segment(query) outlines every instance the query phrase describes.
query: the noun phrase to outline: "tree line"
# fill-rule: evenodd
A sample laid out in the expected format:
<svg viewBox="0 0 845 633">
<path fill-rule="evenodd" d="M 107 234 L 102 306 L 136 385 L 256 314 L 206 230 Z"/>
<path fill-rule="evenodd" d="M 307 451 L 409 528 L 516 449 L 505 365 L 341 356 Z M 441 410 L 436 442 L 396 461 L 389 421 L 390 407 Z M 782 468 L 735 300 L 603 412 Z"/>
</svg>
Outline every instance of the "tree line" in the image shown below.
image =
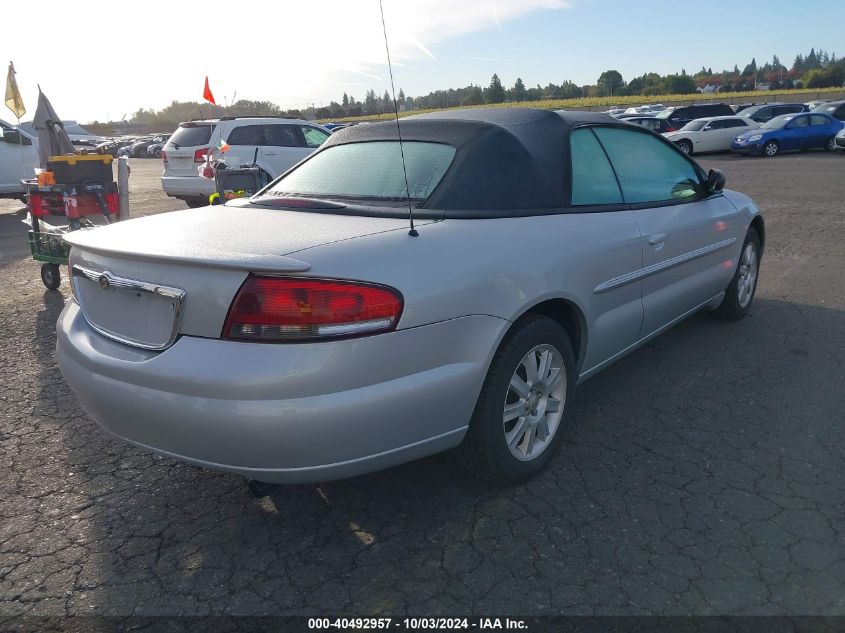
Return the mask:
<svg viewBox="0 0 845 633">
<path fill-rule="evenodd" d="M 797 54 L 790 68 L 781 63 L 777 55 L 760 66 L 754 58 L 741 69 L 738 65 L 720 72 L 704 67 L 690 75 L 684 69 L 678 74 L 662 75 L 650 72 L 626 81 L 618 70 L 609 69 L 601 73 L 594 84 L 578 85 L 568 80 L 529 87 L 519 77 L 510 88 L 505 86 L 495 72 L 486 86 L 471 84 L 465 87 L 436 90 L 416 97 L 407 95 L 401 87 L 396 96 L 396 106 L 402 111 L 555 99 L 567 99 L 583 97 L 649 96 L 665 94 L 690 94 L 699 91 L 726 92 L 755 90 L 764 82 L 770 89 L 815 88 L 836 87 L 845 85 L 845 59 L 838 59 L 835 54 L 813 48 L 807 55 Z M 206 103 L 173 101 L 170 105 L 160 110 L 138 109 L 128 122 L 148 126 L 150 130 L 165 132 L 174 129 L 179 122 L 193 119 L 248 115 L 275 115 L 314 119 L 332 119 L 388 113 L 394 110 L 394 102 L 388 90 L 380 95 L 370 88 L 360 100 L 345 92 L 340 99 L 324 105 L 285 109 L 269 101 L 240 100 L 228 106 L 216 106 Z M 109 133 L 114 124 L 95 122 L 88 125 L 94 130 Z"/>
</svg>

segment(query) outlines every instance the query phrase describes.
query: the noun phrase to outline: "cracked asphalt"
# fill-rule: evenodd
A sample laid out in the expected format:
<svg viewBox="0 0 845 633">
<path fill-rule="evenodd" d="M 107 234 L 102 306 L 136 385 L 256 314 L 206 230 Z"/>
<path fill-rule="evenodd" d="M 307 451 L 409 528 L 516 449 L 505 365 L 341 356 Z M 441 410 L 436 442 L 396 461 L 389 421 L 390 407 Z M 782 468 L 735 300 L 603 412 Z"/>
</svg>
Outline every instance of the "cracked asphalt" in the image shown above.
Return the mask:
<svg viewBox="0 0 845 633">
<path fill-rule="evenodd" d="M 752 194 L 765 213 L 768 237 L 755 304 L 748 319 L 730 325 L 699 314 L 579 387 L 565 445 L 542 474 L 522 486 L 496 488 L 466 476 L 447 454 L 346 481 L 278 488 L 263 499 L 252 498 L 243 479 L 161 459 L 112 439 L 89 419 L 63 381 L 54 359 L 54 325 L 70 289 L 47 293 L 40 283 L 38 265 L 29 259 L 19 204 L 0 201 L 0 624 L 27 615 L 209 615 L 352 614 L 845 615 L 845 164 L 845 156 L 815 153 L 763 159 L 705 155 L 701 164 L 724 170 L 730 187 Z M 133 162 L 133 213 L 178 209 L 157 189 L 157 161 Z"/>
</svg>

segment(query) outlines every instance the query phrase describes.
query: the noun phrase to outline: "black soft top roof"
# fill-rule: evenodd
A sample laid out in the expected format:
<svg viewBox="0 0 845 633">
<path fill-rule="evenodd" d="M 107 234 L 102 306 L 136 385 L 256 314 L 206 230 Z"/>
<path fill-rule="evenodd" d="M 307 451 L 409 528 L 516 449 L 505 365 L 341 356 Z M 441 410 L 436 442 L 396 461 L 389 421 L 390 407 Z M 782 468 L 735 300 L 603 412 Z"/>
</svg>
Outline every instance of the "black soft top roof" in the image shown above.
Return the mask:
<svg viewBox="0 0 845 633">
<path fill-rule="evenodd" d="M 457 150 L 449 170 L 421 208 L 450 210 L 483 211 L 558 208 L 568 206 L 570 198 L 570 155 L 569 136 L 572 129 L 585 124 L 609 125 L 630 128 L 629 124 L 602 113 L 553 111 L 523 108 L 482 108 L 455 110 L 412 116 L 399 119 L 403 141 L 423 141 L 449 144 Z M 322 147 L 329 147 L 341 144 L 398 139 L 397 124 L 393 121 L 351 126 L 334 133 Z"/>
</svg>

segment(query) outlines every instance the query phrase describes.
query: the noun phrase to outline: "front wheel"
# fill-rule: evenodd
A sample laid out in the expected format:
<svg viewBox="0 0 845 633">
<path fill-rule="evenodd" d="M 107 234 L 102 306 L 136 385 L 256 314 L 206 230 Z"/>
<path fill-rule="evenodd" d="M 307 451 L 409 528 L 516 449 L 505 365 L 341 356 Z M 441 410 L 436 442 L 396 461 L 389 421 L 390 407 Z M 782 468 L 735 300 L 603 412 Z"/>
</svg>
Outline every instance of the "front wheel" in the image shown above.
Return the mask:
<svg viewBox="0 0 845 633">
<path fill-rule="evenodd" d="M 48 290 L 54 290 L 58 289 L 61 283 L 61 278 L 59 266 L 51 263 L 44 263 L 41 267 L 41 278 L 44 285 Z"/>
<path fill-rule="evenodd" d="M 753 228 L 748 231 L 742 247 L 740 258 L 735 274 L 725 292 L 725 296 L 713 314 L 724 320 L 738 320 L 743 318 L 748 314 L 755 294 L 759 271 L 760 253 L 760 241 L 757 232 Z"/>
<path fill-rule="evenodd" d="M 779 142 L 772 140 L 766 143 L 763 148 L 763 154 L 768 157 L 774 157 L 779 153 L 780 149 Z"/>
<path fill-rule="evenodd" d="M 483 385 L 464 440 L 457 450 L 458 459 L 466 469 L 478 477 L 497 483 L 514 482 L 530 477 L 545 466 L 562 440 L 575 382 L 575 362 L 571 342 L 561 326 L 547 317 L 529 314 L 515 324 L 502 342 L 494 357 Z"/>
<path fill-rule="evenodd" d="M 693 148 L 691 142 L 687 140 L 682 140 L 677 143 L 678 148 L 684 153 L 690 155 L 693 153 Z"/>
</svg>

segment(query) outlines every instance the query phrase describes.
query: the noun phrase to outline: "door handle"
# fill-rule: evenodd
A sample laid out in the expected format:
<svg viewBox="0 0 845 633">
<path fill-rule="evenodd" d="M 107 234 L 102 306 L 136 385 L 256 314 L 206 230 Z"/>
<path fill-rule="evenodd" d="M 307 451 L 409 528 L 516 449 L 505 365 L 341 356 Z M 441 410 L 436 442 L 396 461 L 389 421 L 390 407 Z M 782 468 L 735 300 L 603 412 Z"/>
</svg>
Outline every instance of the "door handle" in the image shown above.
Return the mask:
<svg viewBox="0 0 845 633">
<path fill-rule="evenodd" d="M 663 233 L 658 233 L 650 236 L 649 240 L 649 244 L 655 248 L 655 250 L 660 250 L 663 246 L 667 238 L 667 235 Z"/>
<path fill-rule="evenodd" d="M 264 151 L 264 155 L 272 156 L 276 156 L 277 155 L 276 152 Z"/>
</svg>

